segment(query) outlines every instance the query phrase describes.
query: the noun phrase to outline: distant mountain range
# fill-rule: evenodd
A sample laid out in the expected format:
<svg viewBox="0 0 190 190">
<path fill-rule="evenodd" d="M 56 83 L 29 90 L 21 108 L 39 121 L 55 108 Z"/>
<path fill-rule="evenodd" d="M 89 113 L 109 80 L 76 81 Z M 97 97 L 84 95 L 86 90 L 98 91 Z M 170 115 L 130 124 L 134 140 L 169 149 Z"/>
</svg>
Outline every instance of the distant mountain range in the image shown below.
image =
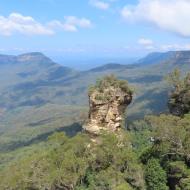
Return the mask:
<svg viewBox="0 0 190 190">
<path fill-rule="evenodd" d="M 137 63 L 143 65 L 158 64 L 163 62 L 164 63 L 168 61 L 168 62 L 172 61 L 177 63 L 180 64 L 189 63 L 190 55 L 190 51 L 171 51 L 162 53 L 157 52 L 155 53 L 151 53 L 145 57 L 137 61 Z"/>
<path fill-rule="evenodd" d="M 107 64 L 85 71 L 77 71 L 70 68 L 59 65 L 41 53 L 29 53 L 17 56 L 0 55 L 0 143 L 3 146 L 10 145 L 10 141 L 26 141 L 44 133 L 73 123 L 80 120 L 81 114 L 87 113 L 88 102 L 87 91 L 89 85 L 95 83 L 96 79 L 109 74 L 114 74 L 121 79 L 128 80 L 130 84 L 135 90 L 134 100 L 128 111 L 128 121 L 138 118 L 142 118 L 145 114 L 155 114 L 167 111 L 167 99 L 169 87 L 164 77 L 174 69 L 179 68 L 184 73 L 190 71 L 190 51 L 175 51 L 163 53 L 153 53 L 138 61 L 133 64 L 125 65 L 114 63 Z"/>
<path fill-rule="evenodd" d="M 122 57 L 116 56 L 95 56 L 91 55 L 89 56 L 79 56 L 77 57 L 76 55 L 72 57 L 56 56 L 51 56 L 51 59 L 60 64 L 74 69 L 76 70 L 83 71 L 89 70 L 94 68 L 99 67 L 107 63 L 118 63 L 126 65 L 126 64 L 130 64 L 135 62 L 140 58 L 134 57 L 129 58 L 131 57 L 120 56 Z"/>
<path fill-rule="evenodd" d="M 1 98 L 0 103 L 0 107 L 3 107 L 7 109 L 19 106 L 28 105 L 37 105 L 41 103 L 46 102 L 46 98 L 40 97 L 39 93 L 42 89 L 54 83 L 58 83 L 58 81 L 65 80 L 70 77 L 76 75 L 77 72 L 67 67 L 60 66 L 60 65 L 54 62 L 50 59 L 41 53 L 30 53 L 17 56 L 10 56 L 0 55 L 0 96 Z"/>
</svg>

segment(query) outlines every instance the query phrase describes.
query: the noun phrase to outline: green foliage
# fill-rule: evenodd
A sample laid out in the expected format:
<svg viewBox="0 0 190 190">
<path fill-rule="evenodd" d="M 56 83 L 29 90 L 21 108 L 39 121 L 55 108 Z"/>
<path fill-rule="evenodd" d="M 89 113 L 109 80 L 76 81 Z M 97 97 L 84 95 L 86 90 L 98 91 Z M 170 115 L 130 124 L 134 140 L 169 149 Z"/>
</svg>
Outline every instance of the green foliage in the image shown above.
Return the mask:
<svg viewBox="0 0 190 190">
<path fill-rule="evenodd" d="M 181 179 L 180 184 L 180 186 L 181 190 L 189 190 L 190 188 L 190 177 L 186 178 Z"/>
<path fill-rule="evenodd" d="M 91 94 L 95 91 L 97 91 L 101 93 L 103 93 L 105 90 L 106 89 L 113 87 L 114 88 L 118 88 L 122 90 L 123 92 L 127 93 L 132 94 L 132 90 L 129 87 L 128 82 L 125 80 L 120 80 L 116 78 L 113 74 L 106 76 L 102 79 L 98 79 L 96 82 L 95 86 L 90 86 L 89 90 L 89 94 Z"/>
<path fill-rule="evenodd" d="M 161 115 L 159 116 L 152 116 L 146 117 L 146 122 L 150 125 L 151 129 L 151 136 L 153 140 L 153 144 L 146 151 L 142 153 L 141 157 L 146 169 L 151 161 L 152 160 L 157 161 L 161 166 L 162 170 L 164 170 L 167 175 L 167 179 L 168 185 L 170 189 L 178 189 L 182 190 L 189 187 L 190 167 L 189 169 L 190 163 L 189 157 L 190 153 L 190 142 L 189 138 L 190 134 L 190 122 L 189 115 L 185 115 L 184 119 L 175 116 L 169 115 Z M 157 176 L 159 170 L 155 168 L 154 173 Z"/>
<path fill-rule="evenodd" d="M 135 189 L 137 190 L 144 189 L 144 180 L 141 166 L 135 154 L 131 149 L 129 137 L 124 132 L 122 139 L 119 140 L 119 138 L 113 134 L 105 134 L 98 138 L 98 144 L 92 143 L 88 136 L 84 134 L 77 135 L 76 137 L 68 138 L 62 133 L 57 133 L 50 137 L 47 143 L 48 147 L 45 149 L 38 150 L 31 155 L 15 162 L 1 171 L 0 174 L 1 179 L 0 184 L 0 189 L 9 189 L 14 190 L 18 189 L 25 190 L 34 189 L 38 190 L 51 188 L 70 189 L 111 190 L 121 190 L 125 188 L 129 190 Z"/>
<path fill-rule="evenodd" d="M 176 68 L 175 70 L 166 77 L 166 79 L 170 84 L 176 88 L 183 88 L 183 81 L 181 79 L 181 75 L 180 70 Z"/>
<path fill-rule="evenodd" d="M 168 105 L 169 103 L 170 112 L 175 115 L 182 116 L 187 113 L 190 112 L 190 73 L 186 74 L 188 75 L 182 79 L 181 78 L 179 70 L 173 70 L 175 71 L 168 76 L 170 77 L 168 77 L 174 87 L 174 90 L 171 95 L 169 101 Z"/>
<path fill-rule="evenodd" d="M 145 175 L 146 182 L 147 186 L 147 190 L 168 190 L 167 183 L 167 177 L 166 173 L 161 167 L 159 163 L 159 160 L 154 159 L 150 159 L 147 164 L 146 166 Z"/>
<path fill-rule="evenodd" d="M 188 159 L 188 157 L 190 150 L 190 143 L 189 139 L 190 131 L 189 133 L 190 125 L 189 115 L 186 116 L 182 119 L 178 117 L 167 115 L 161 115 L 160 117 L 152 116 L 146 119 L 148 120 L 154 130 L 153 134 L 155 140 L 153 148 L 157 153 L 161 156 L 165 158 L 172 157 L 177 159 L 180 158 Z"/>
<path fill-rule="evenodd" d="M 166 166 L 167 173 L 169 174 L 168 177 L 171 178 L 180 180 L 180 179 L 188 177 L 189 173 L 187 165 L 183 162 L 185 161 L 173 161 L 169 162 Z"/>
</svg>

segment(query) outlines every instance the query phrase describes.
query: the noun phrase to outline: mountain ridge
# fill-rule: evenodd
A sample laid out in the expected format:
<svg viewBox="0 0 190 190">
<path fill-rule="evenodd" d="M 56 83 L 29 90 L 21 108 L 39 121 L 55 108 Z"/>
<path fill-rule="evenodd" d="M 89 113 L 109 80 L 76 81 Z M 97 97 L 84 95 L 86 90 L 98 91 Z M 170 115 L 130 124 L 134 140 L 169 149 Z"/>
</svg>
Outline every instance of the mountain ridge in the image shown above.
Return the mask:
<svg viewBox="0 0 190 190">
<path fill-rule="evenodd" d="M 89 70 L 83 72 L 96 72 L 109 70 L 114 69 L 118 70 L 121 69 L 129 69 L 137 67 L 148 66 L 160 64 L 162 63 L 163 64 L 170 62 L 171 62 L 172 59 L 174 63 L 184 58 L 185 61 L 185 57 L 189 62 L 190 60 L 190 51 L 188 50 L 185 50 L 181 51 L 177 51 L 159 52 L 153 52 L 135 62 L 128 64 L 110 63 L 105 64 L 101 66 L 96 67 Z"/>
</svg>

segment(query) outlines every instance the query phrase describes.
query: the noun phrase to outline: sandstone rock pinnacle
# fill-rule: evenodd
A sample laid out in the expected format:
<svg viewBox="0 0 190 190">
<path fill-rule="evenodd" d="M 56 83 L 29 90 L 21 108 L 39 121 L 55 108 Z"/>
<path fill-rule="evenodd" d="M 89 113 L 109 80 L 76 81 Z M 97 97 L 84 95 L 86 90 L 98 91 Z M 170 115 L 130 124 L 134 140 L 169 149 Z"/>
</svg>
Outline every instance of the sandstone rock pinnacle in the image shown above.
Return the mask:
<svg viewBox="0 0 190 190">
<path fill-rule="evenodd" d="M 87 122 L 83 127 L 85 131 L 91 134 L 97 135 L 101 133 L 101 131 L 108 131 L 115 132 L 121 129 L 123 121 L 123 115 L 127 106 L 131 103 L 132 99 L 132 92 L 129 87 L 127 81 L 121 80 L 116 79 L 112 74 L 111 76 L 107 76 L 101 80 L 97 81 L 96 85 L 90 88 L 89 91 L 89 106 L 90 108 L 89 113 L 89 117 Z"/>
</svg>

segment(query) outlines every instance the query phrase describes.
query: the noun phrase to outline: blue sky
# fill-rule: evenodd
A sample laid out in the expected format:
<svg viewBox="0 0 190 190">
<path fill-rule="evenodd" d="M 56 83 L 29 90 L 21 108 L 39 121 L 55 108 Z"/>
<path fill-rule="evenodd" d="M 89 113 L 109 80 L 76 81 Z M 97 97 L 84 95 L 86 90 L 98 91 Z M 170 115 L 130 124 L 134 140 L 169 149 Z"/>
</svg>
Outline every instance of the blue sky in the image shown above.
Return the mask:
<svg viewBox="0 0 190 190">
<path fill-rule="evenodd" d="M 188 26 L 190 19 L 190 0 L 172 0 L 168 1 L 162 0 L 13 0 L 0 0 L 0 53 L 13 53 L 17 54 L 25 52 L 37 51 L 41 51 L 49 55 L 58 56 L 121 56 L 132 57 L 145 55 L 150 52 L 159 51 L 179 50 L 180 49 L 186 50 L 190 49 L 190 26 Z"/>
</svg>

